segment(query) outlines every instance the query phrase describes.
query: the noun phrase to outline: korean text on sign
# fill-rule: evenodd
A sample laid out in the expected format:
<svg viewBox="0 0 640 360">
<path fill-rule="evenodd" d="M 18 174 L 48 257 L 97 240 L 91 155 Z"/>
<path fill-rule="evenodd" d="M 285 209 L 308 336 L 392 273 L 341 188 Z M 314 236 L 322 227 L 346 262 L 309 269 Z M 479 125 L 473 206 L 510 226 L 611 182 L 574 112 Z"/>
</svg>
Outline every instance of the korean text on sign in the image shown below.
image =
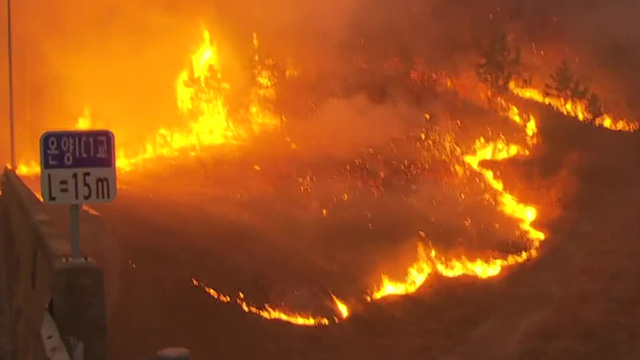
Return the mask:
<svg viewBox="0 0 640 360">
<path fill-rule="evenodd" d="M 113 148 L 113 136 L 110 132 L 104 131 L 84 131 L 82 132 L 64 132 L 46 133 L 42 139 L 42 144 L 46 155 L 43 164 L 43 169 L 83 168 L 90 167 L 114 167 Z"/>
<path fill-rule="evenodd" d="M 96 130 L 92 131 L 75 131 L 47 132 L 41 138 L 41 161 L 42 169 L 41 180 L 43 200 L 47 202 L 63 204 L 74 204 L 112 201 L 116 194 L 115 142 L 113 134 L 109 131 Z"/>
</svg>

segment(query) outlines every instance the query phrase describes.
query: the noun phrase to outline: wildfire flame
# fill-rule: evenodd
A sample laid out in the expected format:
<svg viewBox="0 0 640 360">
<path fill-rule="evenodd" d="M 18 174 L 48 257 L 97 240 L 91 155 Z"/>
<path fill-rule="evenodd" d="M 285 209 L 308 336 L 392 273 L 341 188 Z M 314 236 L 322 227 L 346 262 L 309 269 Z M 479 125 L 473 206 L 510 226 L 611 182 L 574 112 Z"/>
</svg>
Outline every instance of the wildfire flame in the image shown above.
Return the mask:
<svg viewBox="0 0 640 360">
<path fill-rule="evenodd" d="M 349 316 L 350 312 L 348 306 L 341 300 L 334 295 L 332 293 L 331 296 L 333 300 L 336 307 L 340 313 L 342 318 L 345 319 Z"/>
<path fill-rule="evenodd" d="M 38 162 L 31 160 L 33 161 L 23 162 L 18 164 L 16 169 L 16 173 L 20 175 L 27 176 L 36 175 L 40 173 L 40 165 Z M 79 130 L 84 130 L 92 128 L 91 109 L 88 105 L 84 107 L 82 115 L 78 117 L 74 126 L 74 129 Z"/>
<path fill-rule="evenodd" d="M 592 117 L 588 110 L 586 102 L 554 96 L 546 94 L 539 90 L 531 87 L 520 87 L 514 81 L 508 85 L 511 92 L 520 97 L 538 102 L 552 107 L 565 115 L 573 117 L 583 122 L 588 122 Z M 632 121 L 625 119 L 615 119 L 612 115 L 604 114 L 592 120 L 595 125 L 616 131 L 636 131 L 639 127 L 638 122 Z"/>
<path fill-rule="evenodd" d="M 538 253 L 536 248 L 516 254 L 513 254 L 504 259 L 490 259 L 486 260 L 480 259 L 471 260 L 463 256 L 457 259 L 448 259 L 438 256 L 435 249 L 431 248 L 428 254 L 422 243 L 418 243 L 418 260 L 408 268 L 406 278 L 400 281 L 392 280 L 388 276 L 383 274 L 381 284 L 377 286 L 371 295 L 367 297 L 367 300 L 378 300 L 389 296 L 406 295 L 416 292 L 426 281 L 431 274 L 436 273 L 442 276 L 452 278 L 464 275 L 476 276 L 481 279 L 492 277 L 498 275 L 501 271 L 503 267 L 524 262 L 529 259 L 535 257 Z"/>
<path fill-rule="evenodd" d="M 245 301 L 243 293 L 239 293 L 237 297 L 234 299 L 211 288 L 203 284 L 196 279 L 192 279 L 192 284 L 196 287 L 201 288 L 212 297 L 221 302 L 226 303 L 230 303 L 235 302 L 243 311 L 257 315 L 269 320 L 281 320 L 295 325 L 308 326 L 328 325 L 332 322 L 325 317 L 302 314 L 297 314 L 282 310 L 275 309 L 268 305 L 261 307 L 254 306 Z M 346 305 L 332 293 L 332 298 L 338 311 L 343 319 L 349 315 L 349 311 Z"/>
<path fill-rule="evenodd" d="M 506 215 L 517 220 L 522 232 L 532 242 L 529 249 L 516 254 L 512 254 L 503 259 L 473 260 L 463 257 L 456 259 L 447 259 L 438 256 L 432 247 L 427 254 L 422 243 L 418 243 L 418 260 L 408 268 L 406 278 L 402 281 L 395 281 L 383 274 L 381 283 L 367 299 L 374 300 L 393 295 L 402 295 L 416 292 L 433 272 L 446 277 L 455 277 L 463 275 L 471 275 L 482 279 L 498 275 L 503 267 L 523 262 L 538 255 L 540 243 L 547 237 L 543 232 L 533 227 L 533 223 L 537 217 L 537 209 L 533 206 L 522 203 L 516 197 L 505 190 L 503 182 L 490 170 L 480 166 L 483 160 L 503 160 L 517 156 L 525 156 L 529 154 L 529 149 L 520 145 L 508 143 L 502 135 L 497 140 L 488 141 L 481 137 L 475 142 L 474 151 L 464 157 L 465 163 L 472 169 L 482 175 L 488 185 L 495 191 L 498 207 Z M 591 118 L 585 103 L 573 100 L 545 95 L 537 89 L 518 87 L 513 81 L 509 88 L 515 95 L 551 106 L 565 115 L 574 117 L 584 122 Z M 499 112 L 524 128 L 528 146 L 537 144 L 537 125 L 534 117 L 521 111 L 514 105 L 501 98 L 496 98 L 496 104 Z M 624 119 L 615 120 L 611 115 L 605 114 L 593 120 L 596 125 L 615 131 L 634 131 L 639 128 L 638 123 Z"/>
<path fill-rule="evenodd" d="M 274 64 L 274 59 L 265 59 L 265 65 L 262 64 L 258 53 L 259 47 L 259 41 L 256 33 L 253 33 L 253 42 L 255 53 L 254 60 L 255 64 L 254 69 L 254 74 L 256 85 L 252 90 L 250 97 L 251 102 L 250 107 L 251 122 L 254 133 L 258 134 L 264 131 L 269 131 L 278 130 L 285 119 L 276 117 L 271 111 L 264 111 L 269 104 L 275 100 L 276 94 L 274 87 L 276 82 L 275 75 L 270 71 L 268 67 Z"/>
<path fill-rule="evenodd" d="M 394 295 L 403 295 L 416 292 L 433 273 L 439 274 L 446 277 L 456 277 L 464 275 L 475 276 L 482 279 L 498 275 L 503 267 L 523 262 L 538 255 L 538 248 L 545 235 L 542 231 L 535 229 L 532 225 L 537 216 L 537 209 L 533 206 L 522 203 L 516 197 L 505 190 L 503 182 L 490 170 L 482 167 L 481 162 L 485 160 L 492 160 L 499 161 L 518 156 L 525 156 L 529 154 L 529 149 L 516 144 L 509 144 L 503 136 L 496 140 L 488 142 L 483 136 L 476 141 L 471 153 L 463 156 L 464 162 L 474 171 L 482 175 L 486 183 L 494 190 L 499 209 L 507 216 L 517 220 L 522 231 L 526 237 L 532 241 L 530 249 L 516 254 L 512 254 L 503 259 L 470 259 L 464 257 L 449 259 L 438 255 L 435 249 L 431 248 L 427 252 L 422 243 L 418 243 L 418 260 L 408 268 L 405 280 L 396 281 L 383 274 L 381 282 L 367 299 L 371 301 Z M 534 116 L 522 112 L 516 107 L 508 103 L 499 97 L 496 104 L 499 112 L 524 128 L 528 144 L 532 145 L 537 142 L 537 126 Z"/>
<path fill-rule="evenodd" d="M 275 115 L 272 106 L 276 98 L 277 74 L 273 71 L 274 59 L 262 59 L 259 55 L 259 41 L 257 35 L 253 33 L 253 43 L 255 52 L 253 72 L 255 83 L 247 97 L 247 108 L 239 113 L 245 119 L 231 119 L 227 101 L 231 87 L 223 78 L 217 44 L 211 40 L 210 33 L 204 29 L 202 42 L 197 50 L 190 56 L 190 65 L 179 74 L 175 85 L 177 106 L 188 125 L 179 130 L 159 128 L 152 139 L 147 141 L 141 152 L 119 151 L 117 162 L 118 170 L 130 171 L 146 160 L 163 157 L 198 154 L 205 147 L 245 144 L 252 136 L 280 129 L 286 121 L 283 117 Z M 499 275 L 504 267 L 524 262 L 539 255 L 539 248 L 547 234 L 533 226 L 539 213 L 535 206 L 524 203 L 506 189 L 502 180 L 490 169 L 482 166 L 484 161 L 501 161 L 519 156 L 529 156 L 532 147 L 538 143 L 538 124 L 533 116 L 522 111 L 502 98 L 492 98 L 492 104 L 498 112 L 520 126 L 524 132 L 526 145 L 511 143 L 502 135 L 492 139 L 479 137 L 469 151 L 463 152 L 460 148 L 450 149 L 451 161 L 459 177 L 478 175 L 484 182 L 499 211 L 518 222 L 519 228 L 516 234 L 527 239 L 527 250 L 500 258 L 472 259 L 465 256 L 452 257 L 440 254 L 436 249 L 419 241 L 417 248 L 417 260 L 409 266 L 404 279 L 396 281 L 385 274 L 366 298 L 371 301 L 387 297 L 415 293 L 433 274 L 451 278 L 467 275 L 482 279 Z M 271 320 L 278 320 L 301 326 L 328 325 L 348 318 L 352 312 L 344 301 L 330 293 L 336 315 L 332 320 L 327 317 L 296 313 L 268 305 L 256 306 L 246 301 L 243 292 L 232 298 L 192 278 L 192 284 L 222 303 L 236 303 L 243 311 Z M 593 119 L 584 102 L 547 95 L 535 88 L 521 87 L 512 82 L 509 86 L 512 94 L 550 106 L 566 115 L 574 117 L 583 122 L 592 121 L 599 126 L 618 131 L 633 131 L 638 129 L 638 123 L 605 114 Z M 90 109 L 87 105 L 75 125 L 76 130 L 93 128 Z M 20 163 L 16 170 L 21 175 L 39 174 L 39 165 L 34 161 Z M 418 84 L 428 80 L 419 69 L 411 73 L 411 78 Z M 301 193 L 310 189 L 310 179 L 308 175 L 305 183 L 301 181 Z M 456 84 L 444 74 L 447 89 L 454 89 Z M 295 76 L 295 70 L 287 69 L 286 76 Z M 328 217 L 329 211 L 322 208 L 322 216 Z M 257 172 L 261 166 L 254 165 Z M 349 198 L 345 193 L 344 202 Z"/>
<path fill-rule="evenodd" d="M 76 124 L 74 128 L 78 130 L 83 130 L 90 129 L 92 126 L 91 114 L 91 110 L 89 106 L 85 106 L 82 115 L 77 118 Z"/>
<path fill-rule="evenodd" d="M 178 110 L 187 118 L 191 120 L 188 131 L 172 131 L 163 128 L 158 131 L 155 141 L 146 145 L 145 151 L 134 157 L 127 157 L 122 153 L 118 158 L 118 165 L 124 170 L 129 170 L 142 161 L 152 158 L 175 156 L 187 150 L 191 155 L 198 153 L 202 148 L 225 144 L 242 144 L 246 142 L 250 131 L 256 133 L 275 130 L 281 124 L 265 106 L 276 97 L 272 79 L 274 75 L 263 68 L 256 54 L 255 59 L 254 70 L 256 85 L 250 93 L 249 115 L 250 129 L 246 129 L 240 119 L 230 119 L 226 99 L 231 85 L 223 81 L 217 45 L 212 41 L 208 31 L 204 30 L 202 43 L 199 48 L 191 57 L 191 66 L 179 74 L 176 89 Z M 257 45 L 257 35 L 254 34 L 254 41 Z"/>
<path fill-rule="evenodd" d="M 40 173 L 40 164 L 34 161 L 29 161 L 27 162 L 22 162 L 17 164 L 16 171 L 17 174 L 23 176 L 31 176 L 36 175 Z"/>
<path fill-rule="evenodd" d="M 179 76 L 176 87 L 178 108 L 183 114 L 196 118 L 190 125 L 190 131 L 179 133 L 172 133 L 164 129 L 159 130 L 160 138 L 164 138 L 170 145 L 170 149 L 197 148 L 203 146 L 237 142 L 239 136 L 227 115 L 227 107 L 225 101 L 225 92 L 229 89 L 229 85 L 222 81 L 218 51 L 216 43 L 212 44 L 209 32 L 205 30 L 203 34 L 203 42 L 200 47 L 191 57 L 191 68 L 184 70 Z"/>
<path fill-rule="evenodd" d="M 266 66 L 257 54 L 258 46 L 257 34 L 253 34 L 256 53 L 254 66 L 255 84 L 248 96 L 248 119 L 230 119 L 226 100 L 230 86 L 223 79 L 217 44 L 212 41 L 208 31 L 204 30 L 201 46 L 190 56 L 190 65 L 180 73 L 176 82 L 177 107 L 188 122 L 186 129 L 176 130 L 165 128 L 158 129 L 154 137 L 146 143 L 141 151 L 118 150 L 116 166 L 121 171 L 129 171 L 147 160 L 164 157 L 173 157 L 183 154 L 195 155 L 205 148 L 218 145 L 236 145 L 246 143 L 250 135 L 277 130 L 285 120 L 273 114 L 269 105 L 276 98 L 275 85 L 275 75 L 268 67 L 272 59 L 265 60 Z M 21 175 L 37 175 L 40 171 L 39 164 L 35 161 L 19 162 L 16 171 Z M 92 121 L 90 115 L 90 108 L 86 106 L 82 115 L 78 118 L 74 128 L 79 130 L 92 128 Z M 114 131 L 117 139 L 118 132 Z"/>
</svg>

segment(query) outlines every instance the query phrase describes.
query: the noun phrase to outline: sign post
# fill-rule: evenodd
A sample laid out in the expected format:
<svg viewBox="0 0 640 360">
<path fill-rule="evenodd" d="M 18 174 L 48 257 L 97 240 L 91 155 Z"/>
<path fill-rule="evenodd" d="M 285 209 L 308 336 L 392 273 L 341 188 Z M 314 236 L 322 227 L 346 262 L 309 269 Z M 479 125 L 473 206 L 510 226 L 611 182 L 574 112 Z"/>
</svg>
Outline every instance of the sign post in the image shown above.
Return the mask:
<svg viewBox="0 0 640 360">
<path fill-rule="evenodd" d="M 76 260 L 81 259 L 80 246 L 79 220 L 80 206 L 86 203 L 103 203 L 111 201 L 116 198 L 117 192 L 115 157 L 115 139 L 113 133 L 107 130 L 91 130 L 89 131 L 61 131 L 47 132 L 42 135 L 40 141 L 41 171 L 41 190 L 43 201 L 48 203 L 70 205 L 71 256 Z"/>
<path fill-rule="evenodd" d="M 79 204 L 71 204 L 70 207 L 70 222 L 71 244 L 71 254 L 73 259 L 81 259 L 80 247 L 79 220 Z"/>
<path fill-rule="evenodd" d="M 14 108 L 13 95 L 13 67 L 12 44 L 12 35 L 11 0 L 7 0 L 7 29 L 8 59 L 9 95 L 9 111 L 10 133 L 10 146 L 11 168 L 16 170 L 15 138 Z"/>
</svg>

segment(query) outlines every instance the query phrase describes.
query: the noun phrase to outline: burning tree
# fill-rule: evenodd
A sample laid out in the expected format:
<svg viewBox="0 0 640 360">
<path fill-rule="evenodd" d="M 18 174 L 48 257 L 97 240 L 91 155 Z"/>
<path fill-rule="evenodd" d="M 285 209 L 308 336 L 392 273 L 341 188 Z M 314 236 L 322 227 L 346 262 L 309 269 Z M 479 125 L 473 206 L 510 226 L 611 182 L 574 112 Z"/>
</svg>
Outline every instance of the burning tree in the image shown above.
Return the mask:
<svg viewBox="0 0 640 360">
<path fill-rule="evenodd" d="M 228 91 L 229 87 L 217 74 L 217 70 L 214 66 L 210 65 L 206 69 L 205 74 L 200 76 L 192 70 L 188 71 L 188 76 L 182 79 L 183 83 L 186 88 L 191 89 L 192 101 L 196 101 L 197 105 L 216 103 L 222 101 L 224 96 Z M 193 110 L 199 116 L 202 109 L 198 108 Z"/>
<path fill-rule="evenodd" d="M 253 37 L 253 43 L 255 52 L 252 63 L 254 78 L 250 99 L 250 112 L 255 133 L 259 133 L 263 130 L 274 130 L 283 128 L 285 121 L 284 115 L 276 111 L 276 108 L 282 108 L 278 102 L 280 100 L 276 93 L 276 89 L 282 85 L 291 78 L 296 76 L 297 72 L 293 68 L 275 60 L 274 58 L 264 57 L 259 54 L 259 42 L 256 34 L 254 32 Z"/>
<path fill-rule="evenodd" d="M 476 72 L 480 81 L 488 85 L 492 91 L 500 93 L 508 92 L 509 83 L 521 74 L 521 56 L 519 48 L 512 48 L 506 33 L 503 32 L 489 41 L 480 51 L 483 60 L 477 64 Z"/>
<path fill-rule="evenodd" d="M 563 60 L 561 64 L 556 69 L 554 73 L 550 75 L 551 83 L 545 84 L 545 89 L 547 93 L 555 96 L 580 100 L 586 100 L 589 93 L 589 88 L 583 84 L 579 79 L 577 79 L 571 70 L 567 60 Z"/>
<path fill-rule="evenodd" d="M 593 93 L 591 93 L 587 99 L 587 109 L 590 115 L 591 115 L 591 120 L 596 119 L 603 115 L 604 115 L 604 111 L 601 99 L 597 94 Z"/>
<path fill-rule="evenodd" d="M 545 92 L 553 96 L 570 99 L 584 103 L 590 119 L 593 120 L 603 115 L 602 103 L 600 97 L 591 91 L 590 88 L 574 75 L 567 60 L 563 60 L 561 64 L 556 69 L 554 73 L 550 75 L 551 80 L 551 84 L 545 84 Z"/>
</svg>

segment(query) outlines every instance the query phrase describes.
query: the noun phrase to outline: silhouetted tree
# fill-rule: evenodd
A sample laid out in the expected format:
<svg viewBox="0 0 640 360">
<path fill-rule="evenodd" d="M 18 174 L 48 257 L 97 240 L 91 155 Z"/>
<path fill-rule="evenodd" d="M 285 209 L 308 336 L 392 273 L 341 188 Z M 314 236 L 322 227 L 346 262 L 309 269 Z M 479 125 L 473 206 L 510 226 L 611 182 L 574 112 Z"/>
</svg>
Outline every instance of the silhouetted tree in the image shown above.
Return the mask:
<svg viewBox="0 0 640 360">
<path fill-rule="evenodd" d="M 577 100 L 587 100 L 590 92 L 589 88 L 583 84 L 579 79 L 577 79 L 571 70 L 567 60 L 563 60 L 561 64 L 556 69 L 554 73 L 550 75 L 551 80 L 551 84 L 545 84 L 545 88 L 548 93 L 554 95 L 566 98 L 569 98 Z"/>
<path fill-rule="evenodd" d="M 556 69 L 554 73 L 550 76 L 551 80 L 551 84 L 545 84 L 546 93 L 556 96 L 584 102 L 586 105 L 586 109 L 589 114 L 590 119 L 593 120 L 603 115 L 603 107 L 601 99 L 598 95 L 592 92 L 589 87 L 585 85 L 575 76 L 571 70 L 568 62 L 565 59 Z"/>
<path fill-rule="evenodd" d="M 477 75 L 480 81 L 488 85 L 493 91 L 501 93 L 506 92 L 511 81 L 520 75 L 521 69 L 521 57 L 519 49 L 511 47 L 506 33 L 502 33 L 490 40 L 488 44 L 480 49 L 480 53 L 482 57 L 482 61 L 477 65 L 476 70 Z"/>
<path fill-rule="evenodd" d="M 587 101 L 587 109 L 590 115 L 592 120 L 596 119 L 604 114 L 604 112 L 601 99 L 600 98 L 597 94 L 593 93 L 591 93 L 588 98 Z"/>
</svg>

